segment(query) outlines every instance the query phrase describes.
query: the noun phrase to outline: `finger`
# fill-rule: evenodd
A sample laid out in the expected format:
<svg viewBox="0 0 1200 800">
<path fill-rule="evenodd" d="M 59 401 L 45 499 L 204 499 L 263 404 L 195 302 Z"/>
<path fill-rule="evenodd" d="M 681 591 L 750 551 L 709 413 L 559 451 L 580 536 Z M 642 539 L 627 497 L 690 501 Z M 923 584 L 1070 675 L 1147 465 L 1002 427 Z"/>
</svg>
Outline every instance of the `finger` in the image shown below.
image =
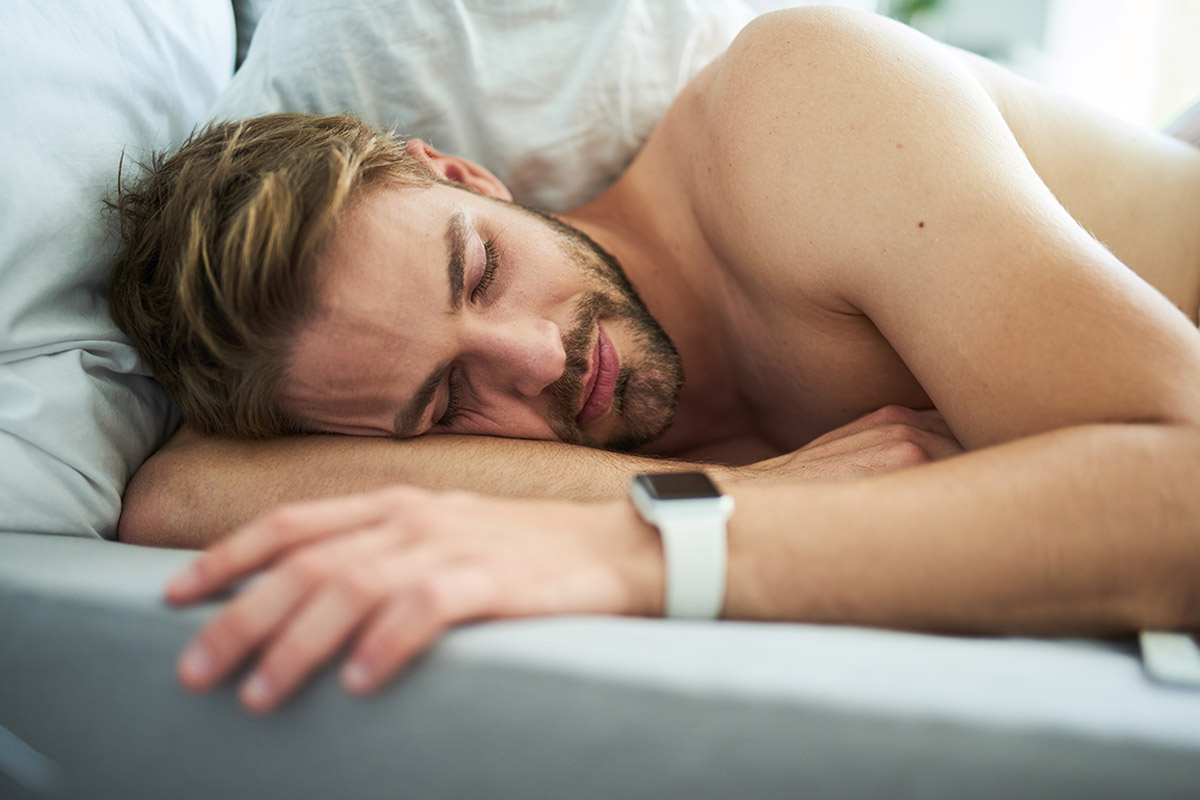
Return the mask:
<svg viewBox="0 0 1200 800">
<path fill-rule="evenodd" d="M 825 433 L 804 445 L 801 449 L 806 450 L 811 450 L 828 446 L 868 429 L 874 425 L 865 417 L 861 417 Z"/>
<path fill-rule="evenodd" d="M 245 707 L 260 713 L 270 711 L 295 691 L 312 672 L 335 655 L 380 601 L 382 587 L 377 577 L 371 575 L 373 564 L 345 576 L 316 593 L 270 643 L 254 671 L 241 686 L 240 697 Z"/>
<path fill-rule="evenodd" d="M 245 576 L 299 546 L 346 530 L 374 525 L 410 495 L 416 496 L 421 491 L 407 487 L 394 487 L 386 491 L 282 506 L 235 532 L 228 538 L 215 545 L 172 579 L 167 588 L 167 600 L 173 603 L 189 603 L 201 598 Z"/>
<path fill-rule="evenodd" d="M 230 601 L 214 619 L 202 629 L 179 659 L 178 673 L 182 683 L 195 690 L 203 690 L 211 687 L 244 662 L 248 655 L 274 634 L 318 584 L 345 562 L 385 546 L 387 540 L 376 531 L 369 531 L 364 534 L 309 548 L 278 568 L 267 573 Z"/>
<path fill-rule="evenodd" d="M 952 430 L 939 411 L 935 408 L 914 411 L 919 421 L 918 426 L 927 431 L 957 441 L 955 436 Z"/>
<path fill-rule="evenodd" d="M 932 461 L 936 461 L 951 457 L 965 452 L 963 446 L 952 436 L 941 435 L 934 433 L 926 433 L 918 436 L 918 442 Z"/>
<path fill-rule="evenodd" d="M 892 405 L 883 407 L 856 419 L 813 440 L 803 449 L 809 449 L 830 445 L 836 442 L 849 443 L 845 441 L 867 432 L 902 425 L 944 436 L 954 436 L 951 430 L 936 408 L 916 410 L 901 406 Z M 849 446 L 846 451 L 856 448 Z"/>
<path fill-rule="evenodd" d="M 493 615 L 497 591 L 495 577 L 480 565 L 460 565 L 447 568 L 412 582 L 405 591 L 399 592 L 367 626 L 341 674 L 342 684 L 349 691 L 360 695 L 376 691 L 416 656 L 434 643 L 451 626 Z"/>
<path fill-rule="evenodd" d="M 912 411 L 908 409 L 884 409 L 828 434 L 801 449 L 808 453 L 824 458 L 840 456 L 850 456 L 883 444 L 910 442 L 923 446 L 929 442 L 930 454 L 940 458 L 961 452 L 962 448 L 936 411 Z"/>
<path fill-rule="evenodd" d="M 332 658 L 386 593 L 389 584 L 385 561 L 379 557 L 383 550 L 396 546 L 398 532 L 388 525 L 381 525 L 330 545 L 314 548 L 304 553 L 304 559 L 327 561 L 327 577 L 291 618 L 282 625 L 268 643 L 254 673 L 244 682 L 241 692 L 242 702 L 251 710 L 264 713 L 275 707 L 297 688 L 311 672 Z"/>
<path fill-rule="evenodd" d="M 861 469 L 866 474 L 892 471 L 908 467 L 918 466 L 962 453 L 962 448 L 955 440 L 922 431 L 909 430 L 904 438 L 887 438 L 870 447 L 866 447 L 854 455 Z"/>
<path fill-rule="evenodd" d="M 909 410 L 896 407 L 885 407 L 857 418 L 816 438 L 802 448 L 808 450 L 819 448 L 830 449 L 831 445 L 843 444 L 861 434 L 878 428 L 885 425 L 892 425 L 900 423 L 901 417 Z"/>
<path fill-rule="evenodd" d="M 889 405 L 868 414 L 851 424 L 858 431 L 901 425 L 945 436 L 954 436 L 949 426 L 936 408 L 929 408 L 917 410 L 905 406 Z"/>
<path fill-rule="evenodd" d="M 182 654 L 177 665 L 177 673 L 181 682 L 190 689 L 197 691 L 209 689 L 241 664 L 249 653 L 275 629 L 301 599 L 307 590 L 288 575 L 275 573 L 263 577 L 229 602 L 213 621 L 204 627 Z"/>
</svg>

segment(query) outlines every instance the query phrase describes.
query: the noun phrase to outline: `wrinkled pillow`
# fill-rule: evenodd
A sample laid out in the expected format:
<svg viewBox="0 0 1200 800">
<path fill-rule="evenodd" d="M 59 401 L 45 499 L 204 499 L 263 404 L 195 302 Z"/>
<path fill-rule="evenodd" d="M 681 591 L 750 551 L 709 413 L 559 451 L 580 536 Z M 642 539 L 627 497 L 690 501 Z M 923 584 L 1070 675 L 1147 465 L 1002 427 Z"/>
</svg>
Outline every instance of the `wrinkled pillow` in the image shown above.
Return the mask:
<svg viewBox="0 0 1200 800">
<path fill-rule="evenodd" d="M 235 21 L 236 37 L 236 66 L 240 66 L 244 61 L 255 30 L 267 7 L 276 0 L 232 0 Z"/>
<path fill-rule="evenodd" d="M 63 0 L 6 0 L 0 30 L 0 188 L 0 530 L 113 537 L 123 490 L 134 470 L 163 439 L 172 423 L 170 406 L 108 314 L 103 291 L 117 245 L 101 201 L 113 191 L 123 149 L 127 168 L 153 150 L 178 145 L 204 116 L 232 75 L 234 53 L 232 6 L 210 0 L 108 0 L 94 3 Z"/>
<path fill-rule="evenodd" d="M 519 201 L 553 210 L 567 209 L 597 195 L 625 167 L 688 78 L 721 53 L 754 13 L 738 0 L 707 0 L 595 2 L 591 0 L 467 0 L 442 3 L 414 0 L 291 0 L 271 4 L 256 29 L 246 60 L 213 110 L 213 119 L 239 119 L 271 112 L 354 113 L 373 124 L 425 139 L 441 150 L 478 161 L 497 173 Z"/>
</svg>

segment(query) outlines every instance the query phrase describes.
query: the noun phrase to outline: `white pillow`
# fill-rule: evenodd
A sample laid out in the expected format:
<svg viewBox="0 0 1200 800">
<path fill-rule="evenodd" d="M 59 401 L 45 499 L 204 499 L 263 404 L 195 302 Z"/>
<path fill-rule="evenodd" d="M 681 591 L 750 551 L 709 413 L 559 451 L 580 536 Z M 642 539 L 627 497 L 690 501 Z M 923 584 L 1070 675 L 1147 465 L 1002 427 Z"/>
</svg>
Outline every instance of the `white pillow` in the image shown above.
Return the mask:
<svg viewBox="0 0 1200 800">
<path fill-rule="evenodd" d="M 234 32 L 231 4 L 212 0 L 6 0 L 0 32 L 0 155 L 0 424 L 0 531 L 113 536 L 127 479 L 170 429 L 170 406 L 108 316 L 103 294 L 116 243 L 101 201 L 113 191 L 122 148 L 129 169 L 152 150 L 177 145 L 205 115 L 232 75 Z"/>
<path fill-rule="evenodd" d="M 270 4 L 256 31 L 245 62 L 213 110 L 213 119 L 238 119 L 270 112 L 355 113 L 370 123 L 426 139 L 438 149 L 482 162 L 507 183 L 519 201 L 554 210 L 569 208 L 599 193 L 629 161 L 674 97 L 692 75 L 723 51 L 754 13 L 739 0 L 624 0 L 616 3 L 591 0 L 461 0 L 451 3 L 422 0 L 289 0 Z"/>
<path fill-rule="evenodd" d="M 274 0 L 232 0 L 236 32 L 236 64 L 239 65 L 243 62 L 248 51 L 250 42 L 256 28 L 266 9 Z"/>
</svg>

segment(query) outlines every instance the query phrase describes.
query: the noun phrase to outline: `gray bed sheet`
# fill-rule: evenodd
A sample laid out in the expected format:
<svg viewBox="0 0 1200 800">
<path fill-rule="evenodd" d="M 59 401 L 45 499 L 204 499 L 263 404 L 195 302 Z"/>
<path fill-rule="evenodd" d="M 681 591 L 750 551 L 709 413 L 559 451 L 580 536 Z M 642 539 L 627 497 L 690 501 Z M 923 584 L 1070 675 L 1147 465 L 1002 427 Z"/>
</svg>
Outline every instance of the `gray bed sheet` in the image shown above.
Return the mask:
<svg viewBox="0 0 1200 800">
<path fill-rule="evenodd" d="M 156 798 L 776 798 L 1200 798 L 1200 693 L 1158 685 L 1144 675 L 1134 640 L 1055 640 L 932 636 L 857 628 L 576 617 L 496 623 L 457 629 L 377 697 L 356 700 L 339 690 L 333 668 L 322 673 L 283 711 L 260 719 L 239 709 L 231 685 L 206 695 L 191 695 L 176 684 L 172 668 L 179 650 L 216 606 L 175 611 L 160 601 L 161 586 L 192 554 L 65 537 L 0 534 L 0 797 Z"/>
</svg>

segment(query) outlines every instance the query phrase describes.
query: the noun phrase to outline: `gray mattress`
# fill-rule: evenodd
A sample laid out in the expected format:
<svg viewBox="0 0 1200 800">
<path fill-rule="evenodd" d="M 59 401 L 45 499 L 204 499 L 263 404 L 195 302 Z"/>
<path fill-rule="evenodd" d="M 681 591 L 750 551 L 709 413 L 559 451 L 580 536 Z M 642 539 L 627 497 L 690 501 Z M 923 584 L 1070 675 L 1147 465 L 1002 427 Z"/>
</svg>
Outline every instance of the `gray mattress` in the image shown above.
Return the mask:
<svg viewBox="0 0 1200 800">
<path fill-rule="evenodd" d="M 1165 687 L 1146 679 L 1134 640 L 1054 640 L 946 637 L 839 627 L 591 618 L 561 618 L 480 625 L 455 631 L 380 695 L 365 701 L 345 695 L 328 669 L 282 712 L 260 719 L 241 711 L 229 686 L 208 695 L 190 695 L 176 684 L 172 670 L 178 651 L 214 607 L 174 611 L 159 600 L 161 585 L 191 555 L 74 538 L 0 534 L 0 797 L 160 798 L 373 797 L 466 798 L 821 798 L 1200 797 L 1200 692 Z"/>
</svg>

